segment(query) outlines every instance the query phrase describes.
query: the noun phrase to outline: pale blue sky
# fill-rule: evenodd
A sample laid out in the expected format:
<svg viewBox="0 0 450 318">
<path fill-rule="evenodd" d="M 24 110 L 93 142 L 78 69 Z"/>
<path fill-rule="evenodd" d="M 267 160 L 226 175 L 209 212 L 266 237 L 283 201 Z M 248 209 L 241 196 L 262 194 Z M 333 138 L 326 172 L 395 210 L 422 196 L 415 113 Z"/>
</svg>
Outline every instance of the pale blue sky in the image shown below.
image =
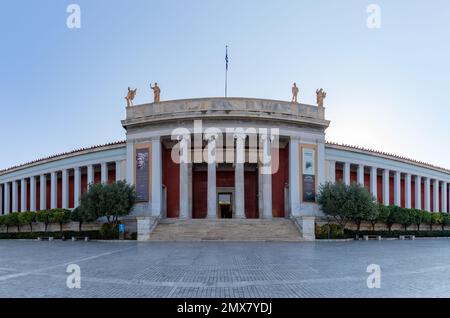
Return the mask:
<svg viewBox="0 0 450 318">
<path fill-rule="evenodd" d="M 230 45 L 229 95 L 289 100 L 291 83 L 296 80 L 300 87 L 300 101 L 307 103 L 315 103 L 315 88 L 323 87 L 328 92 L 326 114 L 331 123 L 326 140 L 372 148 L 405 156 L 450 168 L 450 96 L 449 92 L 450 54 L 450 2 L 446 0 L 425 1 L 327 0 L 305 1 L 221 0 L 119 0 L 39 0 L 16 0 L 2 3 L 0 10 L 0 89 L 2 98 L 0 102 L 0 169 L 46 156 L 83 147 L 124 139 L 125 133 L 119 121 L 125 117 L 125 97 L 127 86 L 139 88 L 135 104 L 151 101 L 150 81 L 158 81 L 162 89 L 162 99 L 222 96 L 224 76 L 224 45 Z M 81 6 L 81 29 L 66 28 L 66 6 L 75 2 Z M 379 4 L 382 10 L 382 29 L 368 29 L 366 8 L 371 3 Z"/>
</svg>

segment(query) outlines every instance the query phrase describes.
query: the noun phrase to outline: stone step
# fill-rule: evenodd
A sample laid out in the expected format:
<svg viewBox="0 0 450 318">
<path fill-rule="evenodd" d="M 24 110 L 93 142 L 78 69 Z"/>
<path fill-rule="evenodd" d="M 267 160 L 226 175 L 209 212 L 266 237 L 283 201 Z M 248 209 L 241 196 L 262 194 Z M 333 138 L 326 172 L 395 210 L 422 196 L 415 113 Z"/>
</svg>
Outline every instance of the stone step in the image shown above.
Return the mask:
<svg viewBox="0 0 450 318">
<path fill-rule="evenodd" d="M 268 219 L 220 219 L 216 220 L 206 219 L 168 219 L 161 219 L 150 237 L 151 241 L 203 241 L 208 240 L 215 241 L 219 240 L 234 241 L 301 241 L 303 240 L 297 226 L 289 219 L 282 218 Z"/>
</svg>

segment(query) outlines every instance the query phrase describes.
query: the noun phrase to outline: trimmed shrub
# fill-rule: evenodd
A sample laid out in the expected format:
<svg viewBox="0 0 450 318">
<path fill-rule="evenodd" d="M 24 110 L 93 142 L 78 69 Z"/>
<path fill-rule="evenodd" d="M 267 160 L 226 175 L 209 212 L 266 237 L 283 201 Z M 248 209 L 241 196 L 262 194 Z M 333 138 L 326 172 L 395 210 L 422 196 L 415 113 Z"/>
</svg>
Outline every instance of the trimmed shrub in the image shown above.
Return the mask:
<svg viewBox="0 0 450 318">
<path fill-rule="evenodd" d="M 317 239 L 341 239 L 345 237 L 343 228 L 340 225 L 336 224 L 326 224 L 321 226 L 317 225 L 316 224 L 315 230 L 315 234 Z"/>
</svg>

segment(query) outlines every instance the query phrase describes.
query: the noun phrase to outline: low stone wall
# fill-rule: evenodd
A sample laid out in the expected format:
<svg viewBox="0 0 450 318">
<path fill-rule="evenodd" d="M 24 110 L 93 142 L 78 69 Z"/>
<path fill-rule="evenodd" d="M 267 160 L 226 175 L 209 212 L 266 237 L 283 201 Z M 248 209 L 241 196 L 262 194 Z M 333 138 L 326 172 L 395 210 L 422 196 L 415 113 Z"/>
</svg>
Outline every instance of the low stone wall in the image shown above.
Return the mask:
<svg viewBox="0 0 450 318">
<path fill-rule="evenodd" d="M 93 222 L 89 223 L 82 223 L 82 231 L 98 230 L 102 227 L 102 222 Z M 66 223 L 62 226 L 63 231 L 79 231 L 79 222 L 70 222 Z M 32 227 L 34 232 L 41 232 L 45 231 L 45 225 L 39 222 L 38 223 L 34 223 Z M 56 223 L 48 224 L 47 232 L 55 232 L 60 231 L 60 225 Z M 30 232 L 30 225 L 22 225 L 20 228 L 20 232 Z M 14 233 L 18 232 L 18 231 L 16 226 L 9 226 L 8 231 L 10 233 Z M 3 225 L 4 226 L 0 226 L 0 233 L 7 233 L 7 227 Z"/>
</svg>

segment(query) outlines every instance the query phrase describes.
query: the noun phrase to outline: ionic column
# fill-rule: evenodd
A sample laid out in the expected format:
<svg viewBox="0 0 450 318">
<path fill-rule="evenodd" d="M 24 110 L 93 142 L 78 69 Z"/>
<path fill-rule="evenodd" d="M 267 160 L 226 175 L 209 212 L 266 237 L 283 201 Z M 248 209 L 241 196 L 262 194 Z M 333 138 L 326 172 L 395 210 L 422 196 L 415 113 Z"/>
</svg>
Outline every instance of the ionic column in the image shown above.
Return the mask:
<svg viewBox="0 0 450 318">
<path fill-rule="evenodd" d="M 375 198 L 376 202 L 378 202 L 377 193 L 377 167 L 371 167 L 370 176 L 370 190 L 373 197 Z"/>
<path fill-rule="evenodd" d="M 3 188 L 4 184 L 0 184 L 0 215 L 3 215 L 4 214 L 3 203 Z"/>
<path fill-rule="evenodd" d="M 32 211 L 36 211 L 36 178 L 35 176 L 31 176 L 30 179 L 30 210 Z"/>
<path fill-rule="evenodd" d="M 55 171 L 53 172 L 51 172 L 51 198 L 50 203 L 51 209 L 56 209 L 57 207 L 57 172 Z"/>
<path fill-rule="evenodd" d="M 447 213 L 447 182 L 443 181 L 442 184 L 441 192 L 442 200 L 442 207 L 440 212 L 445 213 Z"/>
<path fill-rule="evenodd" d="M 101 163 L 101 183 L 103 184 L 107 184 L 108 182 L 108 167 L 106 162 L 102 162 L 104 163 Z"/>
<path fill-rule="evenodd" d="M 152 140 L 151 145 L 152 143 L 152 168 L 151 172 L 152 184 L 152 199 L 151 197 L 152 203 L 152 215 L 158 217 L 162 215 L 162 170 L 162 161 L 161 142 L 159 138 Z"/>
<path fill-rule="evenodd" d="M 62 208 L 64 209 L 68 209 L 69 207 L 69 180 L 68 171 L 69 170 L 65 169 L 63 170 L 62 171 Z"/>
<path fill-rule="evenodd" d="M 94 166 L 92 165 L 88 165 L 87 168 L 87 189 L 89 189 L 89 186 L 93 184 L 94 184 Z"/>
<path fill-rule="evenodd" d="M 401 207 L 401 173 L 398 171 L 396 171 L 394 177 L 394 204 L 399 207 Z"/>
<path fill-rule="evenodd" d="M 430 196 L 430 192 L 431 182 L 429 177 L 425 177 L 424 190 L 424 210 L 431 212 Z"/>
<path fill-rule="evenodd" d="M 189 218 L 189 172 L 190 150 L 190 135 L 185 135 L 181 136 L 179 153 L 180 155 L 180 167 L 179 165 L 180 173 L 179 179 L 180 195 L 180 211 L 179 218 Z"/>
<path fill-rule="evenodd" d="M 382 189 L 383 191 L 383 204 L 385 205 L 389 205 L 390 203 L 389 183 L 389 175 L 390 171 L 388 169 L 384 169 L 383 172 L 383 177 L 382 181 L 383 185 Z"/>
<path fill-rule="evenodd" d="M 422 209 L 421 190 L 422 192 L 421 183 L 421 176 L 415 176 L 415 208 L 418 209 Z"/>
<path fill-rule="evenodd" d="M 26 179 L 24 178 L 22 179 L 21 180 L 21 201 L 20 199 L 21 203 L 20 212 L 25 212 L 27 209 L 27 186 Z"/>
<path fill-rule="evenodd" d="M 244 173 L 245 151 L 245 140 L 246 136 L 243 134 L 235 134 L 236 141 L 236 145 L 235 168 L 235 203 L 236 209 L 235 214 L 236 218 L 245 218 L 245 196 Z"/>
<path fill-rule="evenodd" d="M 409 209 L 410 209 L 412 204 L 411 185 L 411 174 L 407 173 L 405 176 L 405 207 Z"/>
<path fill-rule="evenodd" d="M 350 185 L 350 167 L 351 167 L 349 162 L 345 162 L 343 168 L 343 172 L 344 182 L 346 185 Z"/>
<path fill-rule="evenodd" d="M 115 164 L 115 179 L 116 183 L 117 181 L 121 181 L 123 179 L 122 176 L 121 161 L 116 161 Z"/>
<path fill-rule="evenodd" d="M 272 182 L 271 159 L 271 141 L 269 135 L 261 135 L 262 147 L 262 151 L 263 153 L 262 158 L 261 175 L 262 179 L 263 201 L 263 213 L 262 218 L 272 218 Z"/>
<path fill-rule="evenodd" d="M 360 164 L 358 165 L 357 174 L 357 180 L 358 184 L 362 185 L 363 187 L 364 185 L 364 165 Z"/>
<path fill-rule="evenodd" d="M 291 215 L 296 217 L 300 216 L 300 185 L 299 156 L 299 140 L 295 138 L 291 137 L 289 143 L 289 187 L 290 199 L 289 197 L 290 205 L 290 211 Z M 330 172 L 335 171 L 335 167 L 333 171 L 331 168 Z M 330 164 L 331 167 L 331 161 Z M 334 177 L 335 180 L 335 174 Z"/>
<path fill-rule="evenodd" d="M 336 161 L 332 160 L 330 160 L 329 163 L 329 176 L 328 181 L 334 183 L 336 182 Z"/>
<path fill-rule="evenodd" d="M 13 181 L 12 184 L 12 212 L 18 212 L 18 183 L 17 181 Z"/>
<path fill-rule="evenodd" d="M 46 190 L 47 186 L 46 179 L 46 175 L 44 174 L 42 175 L 40 175 L 40 210 L 45 210 L 46 208 Z"/>
<path fill-rule="evenodd" d="M 79 201 L 81 194 L 81 171 L 80 167 L 76 167 L 75 169 L 74 167 L 74 208 L 78 207 L 79 205 Z"/>
<path fill-rule="evenodd" d="M 217 202 L 216 183 L 216 139 L 213 135 L 208 141 L 208 161 L 207 184 L 208 189 L 207 192 L 207 218 L 216 218 L 217 216 L 216 206 Z"/>
<path fill-rule="evenodd" d="M 8 214 L 11 212 L 10 195 L 10 185 L 7 181 L 4 185 L 4 214 Z"/>
<path fill-rule="evenodd" d="M 433 187 L 433 203 L 434 201 L 433 208 L 433 212 L 439 212 L 439 180 L 435 179 L 434 178 Z"/>
</svg>

